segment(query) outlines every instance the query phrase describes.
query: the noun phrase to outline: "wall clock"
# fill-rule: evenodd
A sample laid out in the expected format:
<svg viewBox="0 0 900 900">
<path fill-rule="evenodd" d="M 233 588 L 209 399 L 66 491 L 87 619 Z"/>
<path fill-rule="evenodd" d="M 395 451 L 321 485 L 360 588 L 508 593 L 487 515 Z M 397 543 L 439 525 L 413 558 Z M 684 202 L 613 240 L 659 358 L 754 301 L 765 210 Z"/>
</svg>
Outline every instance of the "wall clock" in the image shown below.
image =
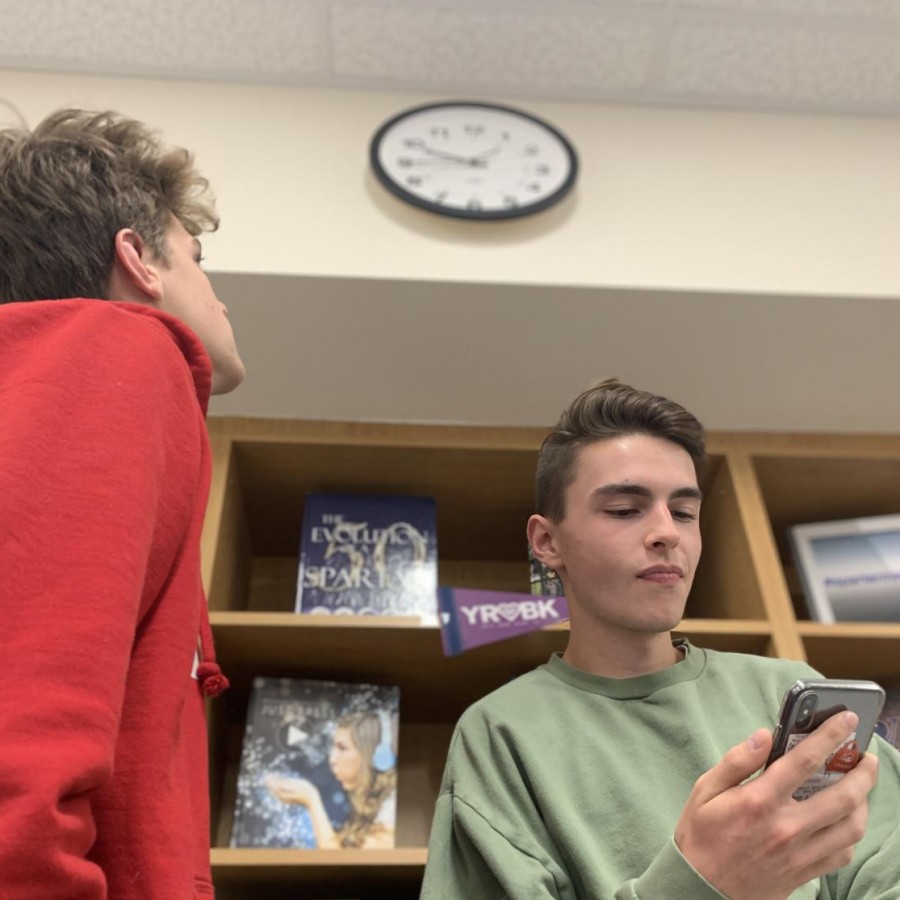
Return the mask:
<svg viewBox="0 0 900 900">
<path fill-rule="evenodd" d="M 554 205 L 572 189 L 578 169 L 577 156 L 570 142 L 553 126 L 530 114 L 510 107 L 478 102 L 456 101 L 424 105 L 405 110 L 384 123 L 373 136 L 370 146 L 370 162 L 377 179 L 398 198 L 420 208 L 443 215 L 467 219 L 507 219 L 529 215 Z"/>
</svg>

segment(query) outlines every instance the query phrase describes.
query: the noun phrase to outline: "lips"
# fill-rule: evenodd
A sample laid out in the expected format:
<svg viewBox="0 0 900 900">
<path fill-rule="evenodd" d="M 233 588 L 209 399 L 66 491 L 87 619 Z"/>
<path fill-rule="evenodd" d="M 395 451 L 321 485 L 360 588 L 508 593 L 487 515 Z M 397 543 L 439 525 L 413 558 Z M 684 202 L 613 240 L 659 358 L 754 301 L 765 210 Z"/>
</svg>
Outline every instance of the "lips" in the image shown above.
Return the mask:
<svg viewBox="0 0 900 900">
<path fill-rule="evenodd" d="M 642 579 L 661 584 L 669 584 L 676 583 L 684 577 L 684 572 L 679 566 L 658 565 L 647 568 L 638 573 L 637 577 Z"/>
</svg>

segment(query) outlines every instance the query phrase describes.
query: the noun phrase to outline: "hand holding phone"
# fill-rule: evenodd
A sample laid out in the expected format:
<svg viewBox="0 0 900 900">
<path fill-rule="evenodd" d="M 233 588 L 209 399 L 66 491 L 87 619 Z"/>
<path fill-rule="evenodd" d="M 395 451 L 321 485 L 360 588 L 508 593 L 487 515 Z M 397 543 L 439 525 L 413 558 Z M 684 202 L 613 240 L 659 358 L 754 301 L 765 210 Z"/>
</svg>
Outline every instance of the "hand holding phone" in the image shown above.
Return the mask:
<svg viewBox="0 0 900 900">
<path fill-rule="evenodd" d="M 856 730 L 827 757 L 821 769 L 808 778 L 793 794 L 795 799 L 804 800 L 838 780 L 856 765 L 871 741 L 885 698 L 885 691 L 876 682 L 829 679 L 816 680 L 799 680 L 785 692 L 773 738 L 772 750 L 766 763 L 767 768 L 805 739 L 831 716 L 846 710 L 856 713 L 859 720 Z"/>
<path fill-rule="evenodd" d="M 808 802 L 798 803 L 794 796 L 803 783 L 833 757 L 836 748 L 862 735 L 859 713 L 840 713 L 836 710 L 809 734 L 803 751 L 778 760 L 758 777 L 752 777 L 772 754 L 772 733 L 762 728 L 727 752 L 720 761 L 697 780 L 674 831 L 675 843 L 685 858 L 711 884 L 731 900 L 786 900 L 798 887 L 847 864 L 865 828 L 868 811 L 867 795 L 876 782 L 877 760 L 869 754 L 831 791 L 820 791 Z M 815 717 L 808 703 L 802 719 Z"/>
</svg>

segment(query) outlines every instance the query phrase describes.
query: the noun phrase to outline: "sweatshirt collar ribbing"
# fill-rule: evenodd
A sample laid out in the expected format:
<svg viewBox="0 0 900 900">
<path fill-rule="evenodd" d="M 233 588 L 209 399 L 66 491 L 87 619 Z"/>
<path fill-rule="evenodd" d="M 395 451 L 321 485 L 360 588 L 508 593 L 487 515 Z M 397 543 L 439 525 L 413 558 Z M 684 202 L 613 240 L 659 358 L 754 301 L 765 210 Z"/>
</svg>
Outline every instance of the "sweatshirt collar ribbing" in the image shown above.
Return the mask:
<svg viewBox="0 0 900 900">
<path fill-rule="evenodd" d="M 684 638 L 673 642 L 674 646 L 684 647 L 686 654 L 684 659 L 665 669 L 650 674 L 620 679 L 595 675 L 573 667 L 563 661 L 561 652 L 554 653 L 543 667 L 550 675 L 574 688 L 618 700 L 642 699 L 668 687 L 696 679 L 704 670 L 707 658 L 704 650 L 692 646 Z"/>
</svg>

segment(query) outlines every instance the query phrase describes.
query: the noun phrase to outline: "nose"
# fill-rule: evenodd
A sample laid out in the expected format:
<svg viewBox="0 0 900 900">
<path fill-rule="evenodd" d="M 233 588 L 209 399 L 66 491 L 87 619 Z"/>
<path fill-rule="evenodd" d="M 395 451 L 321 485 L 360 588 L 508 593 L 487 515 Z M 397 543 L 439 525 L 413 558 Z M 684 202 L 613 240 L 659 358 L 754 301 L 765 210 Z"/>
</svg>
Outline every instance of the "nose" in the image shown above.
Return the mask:
<svg viewBox="0 0 900 900">
<path fill-rule="evenodd" d="M 666 504 L 654 508 L 648 517 L 645 539 L 645 546 L 656 549 L 671 549 L 677 546 L 680 540 L 678 528 L 670 510 Z"/>
</svg>

